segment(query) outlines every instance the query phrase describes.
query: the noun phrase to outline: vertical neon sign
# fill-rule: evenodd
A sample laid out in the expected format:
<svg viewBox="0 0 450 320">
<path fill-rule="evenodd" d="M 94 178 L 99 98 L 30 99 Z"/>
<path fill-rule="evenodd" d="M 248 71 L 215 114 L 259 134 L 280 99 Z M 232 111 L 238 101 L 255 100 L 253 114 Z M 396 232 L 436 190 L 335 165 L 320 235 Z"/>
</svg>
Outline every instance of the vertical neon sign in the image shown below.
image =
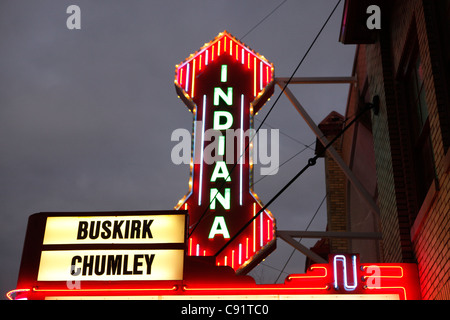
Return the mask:
<svg viewBox="0 0 450 320">
<path fill-rule="evenodd" d="M 200 121 L 201 127 L 194 124 L 193 147 L 189 191 L 178 203 L 175 209 L 187 208 L 189 213 L 189 232 L 188 251 L 189 255 L 215 255 L 263 206 L 251 187 L 253 174 L 252 147 L 248 133 L 253 127 L 253 117 L 273 93 L 274 81 L 273 65 L 264 58 L 247 47 L 225 31 L 180 64 L 176 66 L 175 85 L 178 95 L 194 115 L 194 121 Z M 265 210 L 216 257 L 216 264 L 230 266 L 239 273 L 245 273 L 270 253 L 275 247 L 275 219 L 269 211 Z M 212 130 L 219 136 L 216 140 L 205 135 L 207 130 Z M 219 160 L 207 161 L 211 153 L 211 149 Z"/>
</svg>

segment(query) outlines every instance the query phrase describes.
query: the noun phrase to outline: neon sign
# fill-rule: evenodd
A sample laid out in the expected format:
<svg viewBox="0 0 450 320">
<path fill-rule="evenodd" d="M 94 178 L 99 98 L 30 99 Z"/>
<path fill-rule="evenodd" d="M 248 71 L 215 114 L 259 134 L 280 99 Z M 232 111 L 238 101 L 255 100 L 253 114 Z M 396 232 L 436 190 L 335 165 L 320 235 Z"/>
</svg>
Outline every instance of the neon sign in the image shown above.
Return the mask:
<svg viewBox="0 0 450 320">
<path fill-rule="evenodd" d="M 183 279 L 185 252 L 187 215 L 185 211 L 143 211 L 88 213 L 38 213 L 30 216 L 19 275 L 18 287 L 44 287 L 50 283 L 52 287 L 61 287 L 66 288 L 74 286 L 78 288 L 85 287 L 87 283 L 94 283 L 98 286 L 107 286 L 114 282 L 119 284 L 128 281 L 140 281 L 144 284 L 155 281 L 174 281 Z"/>
<path fill-rule="evenodd" d="M 176 67 L 175 86 L 179 96 L 194 115 L 193 149 L 190 167 L 189 193 L 180 200 L 175 208 L 188 210 L 190 219 L 188 246 L 188 256 L 213 256 L 250 220 L 255 217 L 263 206 L 252 189 L 253 163 L 252 157 L 253 147 L 251 134 L 253 126 L 253 117 L 273 93 L 274 79 L 274 66 L 260 55 L 251 50 L 228 33 L 224 31 Z M 267 256 L 275 247 L 275 220 L 270 211 L 265 210 L 216 257 L 216 264 L 222 266 L 230 266 L 239 273 L 246 273 L 257 263 Z M 215 149 L 214 161 L 205 157 L 211 149 Z M 205 134 L 212 130 L 216 133 L 213 141 Z"/>
<path fill-rule="evenodd" d="M 288 276 L 283 284 L 257 285 L 252 277 L 242 276 L 275 248 L 275 219 L 268 210 L 262 211 L 263 206 L 251 187 L 253 168 L 251 135 L 243 135 L 253 127 L 253 117 L 274 91 L 273 66 L 263 57 L 249 49 L 225 31 L 176 68 L 175 86 L 180 97 L 194 114 L 193 148 L 188 194 L 180 200 L 175 210 L 89 213 L 41 213 L 30 216 L 25 241 L 17 288 L 7 293 L 8 299 L 92 299 L 96 298 L 199 299 L 205 298 L 254 299 L 420 299 L 418 273 L 416 264 L 360 263 L 358 254 L 329 255 L 328 263 L 312 265 L 305 274 L 295 274 Z M 229 148 L 229 139 L 238 141 L 237 147 Z M 210 141 L 209 130 L 217 133 L 215 141 Z M 218 158 L 208 159 L 211 149 Z M 191 220 L 187 229 L 187 209 Z"/>
<path fill-rule="evenodd" d="M 351 268 L 347 264 L 347 257 L 344 255 L 335 255 L 333 258 L 334 282 L 334 288 L 339 290 L 339 283 L 343 283 L 343 286 L 346 291 L 352 291 L 356 289 L 357 285 L 357 272 L 356 259 L 356 255 L 352 255 L 350 259 L 351 261 Z M 338 272 L 338 267 L 337 267 L 340 262 L 342 265 L 342 269 L 341 267 L 342 272 Z M 341 273 L 341 279 L 338 278 Z M 348 279 L 351 278 L 351 280 Z"/>
</svg>

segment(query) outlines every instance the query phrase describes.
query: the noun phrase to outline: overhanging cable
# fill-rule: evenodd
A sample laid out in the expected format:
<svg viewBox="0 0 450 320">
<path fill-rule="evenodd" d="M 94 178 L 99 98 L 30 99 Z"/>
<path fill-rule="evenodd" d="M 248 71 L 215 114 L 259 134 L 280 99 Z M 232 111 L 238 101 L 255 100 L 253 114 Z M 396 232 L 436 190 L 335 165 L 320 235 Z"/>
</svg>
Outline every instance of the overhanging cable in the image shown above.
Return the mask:
<svg viewBox="0 0 450 320">
<path fill-rule="evenodd" d="M 285 0 L 276 7 L 268 14 L 262 19 L 253 27 L 244 35 L 240 38 L 241 41 L 249 34 L 255 29 L 262 23 L 270 16 L 280 7 L 286 2 L 288 1 L 286 0 Z"/>
<path fill-rule="evenodd" d="M 303 56 L 299 63 L 290 77 L 285 83 L 282 90 L 273 104 L 266 115 L 261 122 L 261 123 L 256 132 L 257 133 L 267 118 L 282 95 L 300 67 L 304 61 L 319 37 L 329 21 L 342 0 L 339 0 L 324 23 L 307 50 Z"/>
<path fill-rule="evenodd" d="M 301 141 L 282 131 L 281 130 L 274 127 L 268 123 L 267 122 L 263 125 L 270 127 L 268 128 L 279 130 L 279 132 L 280 134 L 285 136 L 295 142 L 311 149 L 311 150 L 315 150 L 311 148 L 310 147 L 311 144 L 307 145 Z M 261 122 L 261 120 L 260 120 L 255 117 L 254 120 Z"/>
<path fill-rule="evenodd" d="M 309 145 L 305 145 L 305 147 L 298 152 L 282 163 L 275 169 L 268 174 L 263 176 L 255 182 L 251 184 L 252 188 L 256 183 L 258 183 L 271 174 L 274 170 L 278 170 L 280 168 L 305 151 L 316 142 L 315 141 Z"/>
<path fill-rule="evenodd" d="M 306 228 L 305 227 L 305 231 L 307 231 L 314 220 L 316 216 L 321 208 L 326 199 L 328 194 L 325 194 L 325 195 L 318 207 L 313 216 L 310 220 Z M 284 271 L 291 259 L 296 250 L 297 249 L 293 249 L 289 257 L 283 267 L 282 270 L 279 270 L 280 272 L 277 278 L 274 283 L 277 283 L 278 280 L 282 274 L 283 273 L 287 273 Z M 301 242 L 302 238 L 300 238 L 298 242 Z"/>
</svg>

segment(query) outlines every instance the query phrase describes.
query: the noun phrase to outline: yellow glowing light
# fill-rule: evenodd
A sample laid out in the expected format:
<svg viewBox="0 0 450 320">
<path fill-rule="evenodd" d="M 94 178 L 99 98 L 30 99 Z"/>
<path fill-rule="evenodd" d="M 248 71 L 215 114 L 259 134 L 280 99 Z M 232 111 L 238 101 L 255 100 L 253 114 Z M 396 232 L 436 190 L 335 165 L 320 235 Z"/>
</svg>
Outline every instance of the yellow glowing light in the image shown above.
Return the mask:
<svg viewBox="0 0 450 320">
<path fill-rule="evenodd" d="M 166 250 L 71 250 L 63 251 L 55 250 L 42 252 L 40 262 L 37 281 L 80 281 L 87 280 L 106 281 L 129 280 L 182 280 L 183 276 L 183 268 L 184 250 L 178 249 L 170 249 Z"/>
<path fill-rule="evenodd" d="M 125 216 L 90 216 L 48 217 L 46 224 L 43 243 L 44 245 L 53 244 L 81 244 L 146 243 L 184 243 L 185 216 L 182 214 L 172 214 L 168 215 L 147 215 Z M 133 225 L 136 230 L 139 226 L 139 231 L 134 232 L 132 239 L 130 231 Z M 150 229 L 151 237 L 149 233 L 143 233 L 145 225 Z M 116 227 L 116 235 L 115 239 L 113 228 Z"/>
<path fill-rule="evenodd" d="M 232 250 L 232 268 L 234 268 L 234 260 L 235 250 Z"/>
</svg>

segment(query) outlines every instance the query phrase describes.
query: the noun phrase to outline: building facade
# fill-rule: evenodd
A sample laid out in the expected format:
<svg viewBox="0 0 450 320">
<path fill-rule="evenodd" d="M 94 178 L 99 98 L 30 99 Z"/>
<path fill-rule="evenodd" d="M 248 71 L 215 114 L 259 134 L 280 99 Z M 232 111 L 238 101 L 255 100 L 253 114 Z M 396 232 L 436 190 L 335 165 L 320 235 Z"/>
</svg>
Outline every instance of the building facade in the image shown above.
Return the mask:
<svg viewBox="0 0 450 320">
<path fill-rule="evenodd" d="M 371 110 L 341 136 L 339 149 L 344 160 L 379 206 L 379 213 L 372 212 L 361 200 L 348 181 L 342 182 L 339 174 L 333 174 L 329 159 L 325 155 L 327 186 L 345 191 L 340 196 L 328 190 L 328 229 L 336 228 L 336 216 L 343 215 L 330 207 L 340 201 L 345 208 L 345 231 L 381 232 L 382 240 L 348 240 L 348 251 L 361 253 L 361 261 L 398 262 L 412 262 L 418 265 L 422 299 L 450 299 L 450 231 L 450 103 L 450 0 L 366 1 L 346 0 L 342 22 L 340 40 L 343 44 L 357 44 L 353 72 L 356 82 L 350 86 L 346 113 L 342 126 L 360 112 L 366 103 L 371 103 L 376 95 L 380 98 L 379 110 L 376 114 Z M 369 29 L 366 24 L 368 17 L 367 8 L 375 3 L 380 9 L 381 29 Z M 330 243 L 328 248 L 332 254 L 338 249 Z"/>
</svg>

